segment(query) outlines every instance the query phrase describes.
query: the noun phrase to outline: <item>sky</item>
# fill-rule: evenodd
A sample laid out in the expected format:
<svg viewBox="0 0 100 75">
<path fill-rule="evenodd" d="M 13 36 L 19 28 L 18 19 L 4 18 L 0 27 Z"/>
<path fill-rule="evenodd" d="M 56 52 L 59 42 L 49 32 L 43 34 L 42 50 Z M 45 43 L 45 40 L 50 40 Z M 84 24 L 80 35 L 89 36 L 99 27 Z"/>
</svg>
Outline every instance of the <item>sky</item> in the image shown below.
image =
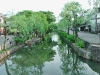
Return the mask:
<svg viewBox="0 0 100 75">
<path fill-rule="evenodd" d="M 70 1 L 72 1 L 72 0 L 0 0 L 0 13 L 6 14 L 10 14 L 10 15 L 14 13 L 16 13 L 23 10 L 27 10 L 40 11 L 40 10 L 43 11 L 51 11 L 55 13 L 53 14 L 57 17 L 58 17 L 61 11 L 64 6 L 64 4 Z M 88 2 L 87 0 L 73 0 L 74 1 L 76 1 L 80 3 L 83 7 L 84 8 L 88 8 L 89 7 Z"/>
</svg>

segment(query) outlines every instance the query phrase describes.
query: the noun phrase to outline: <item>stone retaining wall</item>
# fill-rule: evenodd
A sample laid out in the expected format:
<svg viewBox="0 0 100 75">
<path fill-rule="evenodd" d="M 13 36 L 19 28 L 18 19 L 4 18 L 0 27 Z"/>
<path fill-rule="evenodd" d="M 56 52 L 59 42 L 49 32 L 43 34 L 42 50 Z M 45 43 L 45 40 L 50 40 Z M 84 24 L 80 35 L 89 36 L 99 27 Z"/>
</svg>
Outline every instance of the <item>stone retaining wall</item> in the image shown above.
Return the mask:
<svg viewBox="0 0 100 75">
<path fill-rule="evenodd" d="M 33 44 L 38 41 L 42 39 L 38 38 L 32 38 L 34 39 L 27 40 L 25 43 L 25 44 L 18 45 L 11 48 L 2 53 L 0 53 L 0 60 L 1 60 L 10 55 L 16 51 L 23 47 L 27 44 L 28 44 L 28 43 L 32 45 Z"/>
<path fill-rule="evenodd" d="M 93 60 L 98 61 L 100 62 L 100 45 L 92 44 L 87 48 L 90 49 L 92 57 Z"/>
<path fill-rule="evenodd" d="M 67 45 L 68 43 L 72 49 L 78 53 L 78 55 L 82 57 L 87 59 L 91 59 L 91 52 L 89 52 L 89 50 L 84 48 L 80 48 L 73 43 L 71 43 L 68 39 L 64 39 L 63 37 L 64 41 L 66 41 Z"/>
<path fill-rule="evenodd" d="M 81 48 L 77 47 L 74 43 L 72 43 L 67 39 L 65 39 L 66 43 L 70 45 L 71 48 L 77 52 L 79 56 L 84 57 L 82 58 L 90 59 L 100 62 L 100 45 L 91 44 L 87 46 L 89 47 L 85 48 Z"/>
<path fill-rule="evenodd" d="M 80 56 L 87 59 L 91 59 L 91 51 L 90 53 L 87 49 L 83 48 L 85 49 L 77 47 L 75 44 L 71 44 L 71 46 L 78 54 Z"/>
<path fill-rule="evenodd" d="M 14 37 L 10 38 L 8 41 L 6 38 L 5 49 L 6 49 L 10 47 L 15 45 L 15 42 L 13 38 Z M 4 50 L 4 40 L 0 45 L 0 50 Z"/>
<path fill-rule="evenodd" d="M 7 51 L 4 52 L 0 54 L 0 60 L 1 60 L 11 54 L 24 46 L 26 44 L 21 44 L 23 45 L 19 45 L 7 50 Z"/>
</svg>

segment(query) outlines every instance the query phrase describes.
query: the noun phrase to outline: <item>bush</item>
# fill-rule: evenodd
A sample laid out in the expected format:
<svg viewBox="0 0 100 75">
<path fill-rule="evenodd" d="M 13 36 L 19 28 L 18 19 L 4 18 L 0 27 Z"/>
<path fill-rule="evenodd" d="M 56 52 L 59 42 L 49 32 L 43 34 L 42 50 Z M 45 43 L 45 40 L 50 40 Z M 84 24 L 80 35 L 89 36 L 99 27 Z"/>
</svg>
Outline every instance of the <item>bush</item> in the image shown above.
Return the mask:
<svg viewBox="0 0 100 75">
<path fill-rule="evenodd" d="M 65 38 L 72 42 L 73 43 L 75 43 L 76 38 L 75 35 L 67 35 L 69 34 L 63 31 L 58 31 L 58 33 L 61 39 L 63 40 L 63 38 Z"/>
<path fill-rule="evenodd" d="M 67 38 L 68 35 L 69 34 L 63 31 L 58 31 L 59 36 L 62 37 Z"/>
<path fill-rule="evenodd" d="M 84 42 L 83 40 L 79 39 L 77 39 L 76 45 L 80 48 L 84 48 L 85 47 Z"/>
<path fill-rule="evenodd" d="M 76 38 L 75 35 L 68 35 L 67 39 L 68 38 L 72 43 L 75 43 Z"/>
<path fill-rule="evenodd" d="M 15 38 L 14 36 L 14 39 L 16 43 L 16 44 L 21 43 L 25 42 L 24 41 L 24 38 L 21 38 L 16 36 Z"/>
</svg>

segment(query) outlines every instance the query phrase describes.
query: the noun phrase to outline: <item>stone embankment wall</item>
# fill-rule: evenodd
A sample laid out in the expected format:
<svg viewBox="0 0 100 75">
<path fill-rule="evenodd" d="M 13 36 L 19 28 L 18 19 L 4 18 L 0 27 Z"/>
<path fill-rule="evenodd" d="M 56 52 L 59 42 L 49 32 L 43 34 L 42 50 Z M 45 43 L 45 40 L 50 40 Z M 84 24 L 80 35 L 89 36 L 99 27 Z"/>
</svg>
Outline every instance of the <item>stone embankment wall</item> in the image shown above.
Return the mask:
<svg viewBox="0 0 100 75">
<path fill-rule="evenodd" d="M 10 47 L 15 45 L 15 42 L 13 38 L 14 36 L 11 37 L 6 39 L 6 41 L 5 45 L 5 49 L 9 48 Z M 3 41 L 0 41 L 0 50 L 4 50 L 4 42 L 5 40 L 1 40 Z"/>
<path fill-rule="evenodd" d="M 41 40 L 40 38 L 35 38 L 28 40 L 24 43 L 26 44 L 21 44 L 8 49 L 4 52 L 0 53 L 0 60 L 1 60 L 5 58 L 13 53 L 18 50 L 20 50 L 20 48 L 24 47 L 26 45 L 30 46 L 31 45 L 36 43 L 34 42 L 37 42 Z M 10 46 L 9 45 L 9 47 L 10 47 Z"/>
<path fill-rule="evenodd" d="M 99 61 L 100 63 L 100 45 L 96 44 L 91 44 L 88 48 L 91 52 L 92 59 L 96 61 Z"/>
<path fill-rule="evenodd" d="M 71 41 L 65 40 L 70 46 L 71 48 L 77 52 L 79 56 L 84 57 L 82 58 L 90 59 L 100 62 L 100 45 L 92 44 L 89 45 L 88 43 L 88 46 L 85 48 L 80 48 L 75 45 L 76 44 L 69 42 Z"/>
<path fill-rule="evenodd" d="M 6 51 L 2 53 L 0 53 L 0 60 L 1 60 L 11 54 L 24 46 L 24 44 L 20 45 L 19 45 L 7 50 L 8 51 Z"/>
<path fill-rule="evenodd" d="M 87 59 L 91 59 L 91 52 L 85 48 L 80 48 L 75 45 L 76 44 L 71 44 L 71 46 L 78 54 L 80 56 Z"/>
</svg>

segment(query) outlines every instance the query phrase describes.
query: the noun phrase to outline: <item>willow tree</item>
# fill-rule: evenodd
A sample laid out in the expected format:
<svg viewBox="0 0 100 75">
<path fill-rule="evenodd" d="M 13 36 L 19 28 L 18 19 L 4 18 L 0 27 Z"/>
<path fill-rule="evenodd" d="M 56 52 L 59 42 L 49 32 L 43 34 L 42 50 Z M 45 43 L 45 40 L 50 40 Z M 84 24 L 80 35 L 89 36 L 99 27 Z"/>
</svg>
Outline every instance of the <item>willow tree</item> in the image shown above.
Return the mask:
<svg viewBox="0 0 100 75">
<path fill-rule="evenodd" d="M 100 0 L 88 0 L 88 2 L 92 9 L 95 8 L 100 7 Z"/>
<path fill-rule="evenodd" d="M 67 21 L 66 18 L 62 18 L 57 24 L 58 31 L 59 30 L 61 30 L 66 32 L 66 28 L 70 27 L 69 26 L 68 22 L 69 23 L 68 19 Z"/>
<path fill-rule="evenodd" d="M 63 8 L 62 13 L 62 17 L 66 17 L 66 20 L 69 20 L 69 22 L 72 22 L 72 18 L 73 19 L 73 23 L 72 27 L 73 27 L 75 32 L 75 36 L 78 37 L 78 27 L 84 23 L 85 21 L 85 15 L 84 17 L 85 14 L 83 13 L 86 13 L 85 10 L 82 9 L 82 6 L 77 2 L 74 1 L 66 3 L 64 7 Z M 71 25 L 72 23 L 69 24 Z"/>
<path fill-rule="evenodd" d="M 29 10 L 28 12 L 28 10 L 26 11 L 19 12 L 15 15 L 10 17 L 10 21 L 9 30 L 13 28 L 14 29 L 15 27 L 16 31 L 15 33 L 19 32 L 24 38 L 23 39 L 25 40 L 30 39 L 30 35 L 34 34 L 33 33 L 37 34 L 35 33 L 43 35 L 47 32 L 49 25 L 48 21 L 47 20 L 47 16 L 41 12 L 33 12 Z"/>
<path fill-rule="evenodd" d="M 56 19 L 53 12 L 49 11 L 39 11 L 46 15 L 47 19 L 47 20 L 49 24 L 56 21 Z"/>
<path fill-rule="evenodd" d="M 43 37 L 44 35 L 47 31 L 50 24 L 49 24 L 47 20 L 47 16 L 41 12 L 34 12 L 33 17 L 34 22 L 33 20 L 34 26 L 33 24 L 34 28 L 34 33 L 36 30 L 37 33 L 42 35 Z"/>
<path fill-rule="evenodd" d="M 69 4 L 66 4 L 63 9 L 61 13 L 60 12 L 60 16 L 61 16 L 63 21 L 66 22 L 66 26 L 64 27 L 68 30 L 67 31 L 69 35 L 69 28 L 71 27 L 72 23 L 72 12 L 71 14 L 69 8 L 70 8 Z"/>
</svg>

